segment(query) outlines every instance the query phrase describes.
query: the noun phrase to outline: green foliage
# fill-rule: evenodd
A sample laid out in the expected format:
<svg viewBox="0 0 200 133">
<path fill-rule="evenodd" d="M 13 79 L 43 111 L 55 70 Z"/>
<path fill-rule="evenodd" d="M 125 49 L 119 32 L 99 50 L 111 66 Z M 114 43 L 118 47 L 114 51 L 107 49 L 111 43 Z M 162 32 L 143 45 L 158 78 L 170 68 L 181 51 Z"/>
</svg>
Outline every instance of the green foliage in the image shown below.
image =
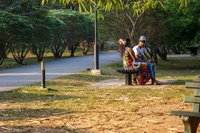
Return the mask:
<svg viewBox="0 0 200 133">
<path fill-rule="evenodd" d="M 16 15 L 14 15 L 6 19 L 10 20 L 9 21 L 8 23 L 8 27 L 7 31 L 9 34 L 9 43 L 13 44 L 14 43 L 30 43 L 32 40 L 32 29 L 33 29 L 32 25 L 29 21 L 28 18 Z M 8 17 L 7 15 L 6 17 Z"/>
<path fill-rule="evenodd" d="M 22 64 L 23 60 L 24 59 L 21 59 L 25 57 L 29 47 L 29 45 L 32 40 L 32 29 L 33 29 L 32 25 L 27 17 L 24 17 L 19 15 L 15 15 L 4 11 L 0 11 L 0 33 L 1 49 L 5 49 L 4 50 L 0 52 L 2 58 L 2 54 L 5 54 L 8 49 L 11 51 L 15 59 L 18 63 Z M 19 56 L 20 53 L 20 58 Z M 18 54 L 18 58 L 17 56 Z"/>
<path fill-rule="evenodd" d="M 200 9 L 199 10 L 200 3 L 199 1 L 195 1 L 191 2 L 190 3 L 187 7 L 188 8 L 178 8 L 180 7 L 179 2 L 178 0 L 174 1 L 175 0 L 168 0 L 168 1 L 165 5 L 167 13 L 169 14 L 169 18 L 167 20 L 169 32 L 168 33 L 168 42 L 171 43 L 172 50 L 175 47 L 179 47 L 180 50 L 184 50 L 185 47 L 189 45 L 193 45 L 194 42 L 195 44 L 199 37 L 198 37 L 200 25 L 200 21 L 199 17 L 200 17 L 199 13 Z"/>
<path fill-rule="evenodd" d="M 9 21 L 9 18 L 8 20 L 9 16 L 11 16 L 13 15 L 3 11 L 0 11 L 0 40 L 3 41 L 3 40 L 6 41 L 8 37 L 9 33 L 5 31 L 7 31 L 7 25 Z M 8 17 L 6 17 L 7 15 Z"/>
<path fill-rule="evenodd" d="M 49 22 L 51 22 L 49 18 L 47 17 L 36 18 L 38 17 L 34 18 L 31 19 L 31 20 L 34 27 L 33 36 L 33 43 L 47 42 L 51 42 L 53 37 L 53 33 L 50 27 L 48 26 L 52 23 Z"/>
<path fill-rule="evenodd" d="M 48 15 L 50 19 L 50 23 L 49 27 L 50 26 L 53 33 L 53 41 L 51 47 L 52 53 L 53 53 L 55 58 L 60 58 L 65 51 L 67 46 L 66 40 L 65 37 L 65 30 L 66 24 L 61 20 L 50 14 L 48 14 Z"/>
<path fill-rule="evenodd" d="M 94 9 L 95 11 L 97 6 L 98 10 L 99 9 L 103 10 L 107 12 L 119 10 L 127 10 L 131 9 L 133 13 L 133 14 L 138 15 L 144 12 L 149 9 L 153 8 L 162 7 L 162 0 L 147 0 L 137 1 L 133 0 L 129 1 L 119 0 L 106 0 L 108 1 L 102 0 L 98 0 L 96 4 L 96 1 L 94 0 L 50 0 L 42 0 L 42 5 L 43 5 L 50 2 L 55 3 L 55 2 L 59 2 L 64 5 L 73 4 L 78 4 L 80 13 L 81 12 L 88 12 L 93 13 Z"/>
<path fill-rule="evenodd" d="M 89 15 L 87 14 L 83 14 L 76 11 L 68 10 L 50 10 L 50 14 L 62 20 L 65 24 L 65 37 L 68 38 L 76 38 L 76 40 L 82 40 L 89 36 L 89 32 L 90 34 L 93 27 L 93 21 Z"/>
<path fill-rule="evenodd" d="M 22 57 L 25 58 L 27 52 L 31 47 L 31 51 L 38 57 L 38 61 L 42 60 L 45 50 L 48 49 L 53 48 L 60 52 L 59 56 L 61 56 L 69 42 L 69 48 L 75 46 L 75 49 L 81 41 L 85 40 L 93 40 L 94 26 L 92 17 L 88 14 L 83 14 L 79 12 L 70 10 L 52 10 L 50 11 L 44 8 L 40 8 L 39 1 L 27 0 L 19 0 L 13 1 L 11 0 L 0 4 L 4 5 L 0 8 L 7 11 L 0 11 L 0 42 L 1 40 L 0 49 L 0 53 L 4 53 L 1 55 L 5 55 L 5 49 L 7 49 L 9 44 L 10 49 L 13 55 L 17 62 L 22 63 L 23 59 L 18 59 Z"/>
<path fill-rule="evenodd" d="M 97 8 L 103 8 L 107 11 L 110 11 L 114 9 L 122 9 L 123 6 L 122 5 L 123 1 L 122 3 L 122 0 L 116 0 L 110 1 L 98 0 L 98 3 L 95 2 L 95 0 L 42 0 L 42 5 L 43 5 L 50 2 L 55 3 L 55 2 L 59 2 L 64 5 L 73 4 L 78 4 L 79 10 L 79 11 L 84 12 L 82 11 L 87 12 L 92 12 L 94 11 L 94 7 L 97 6 L 99 7 Z"/>
<path fill-rule="evenodd" d="M 63 39 L 64 37 L 64 33 L 63 35 L 64 31 L 65 23 L 61 20 L 53 16 L 48 16 L 48 21 L 47 25 L 51 28 L 51 32 L 53 33 L 53 40 Z"/>
<path fill-rule="evenodd" d="M 52 23 L 51 17 L 49 17 L 45 15 L 37 16 L 37 15 L 32 18 L 31 19 L 32 23 L 34 27 L 33 34 L 32 46 L 31 47 L 33 52 L 37 57 L 38 61 L 41 61 L 43 59 L 44 53 L 47 48 L 50 48 L 53 40 L 54 35 L 52 30 L 51 27 L 53 24 L 53 29 L 55 29 L 54 27 L 55 23 Z"/>
<path fill-rule="evenodd" d="M 188 6 L 191 1 L 192 0 L 179 0 L 180 8 L 188 7 Z"/>
<path fill-rule="evenodd" d="M 68 42 L 65 43 L 68 43 L 68 47 L 71 52 L 71 53 L 73 57 L 73 54 L 80 42 L 84 40 L 90 41 L 93 40 L 94 36 L 94 25 L 92 17 L 88 14 L 77 12 L 79 11 L 65 10 L 50 10 L 49 14 L 51 15 L 49 16 L 53 16 L 60 19 L 61 20 L 65 23 L 64 29 L 63 34 L 64 32 L 64 40 Z"/>
</svg>

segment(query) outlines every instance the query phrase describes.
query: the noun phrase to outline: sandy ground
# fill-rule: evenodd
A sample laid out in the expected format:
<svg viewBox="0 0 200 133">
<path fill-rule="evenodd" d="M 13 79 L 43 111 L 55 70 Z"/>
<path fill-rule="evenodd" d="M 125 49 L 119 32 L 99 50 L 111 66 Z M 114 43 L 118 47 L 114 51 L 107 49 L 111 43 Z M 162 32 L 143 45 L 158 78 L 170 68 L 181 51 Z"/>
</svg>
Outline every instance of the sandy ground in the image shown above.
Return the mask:
<svg viewBox="0 0 200 133">
<path fill-rule="evenodd" d="M 170 115 L 172 110 L 192 110 L 192 104 L 185 104 L 182 99 L 179 99 L 171 101 L 167 99 L 163 99 L 158 97 L 149 97 L 145 98 L 145 99 L 141 97 L 141 99 L 137 99 L 134 104 L 139 108 L 133 109 L 113 110 L 112 107 L 108 109 L 97 108 L 89 110 L 86 112 L 77 112 L 73 114 L 65 115 L 53 116 L 42 118 L 26 119 L 21 121 L 21 123 L 26 123 L 22 126 L 7 126 L 0 121 L 0 133 L 29 133 L 27 132 L 36 133 L 183 133 L 184 129 L 181 119 L 177 116 Z M 112 86 L 119 87 L 124 84 L 124 80 L 107 80 L 97 84 L 93 84 L 92 87 L 101 88 L 106 88 Z M 164 87 L 176 81 L 165 81 L 166 84 L 161 86 L 153 86 L 156 89 L 161 89 L 159 88 Z M 129 102 L 128 97 L 120 97 L 115 100 L 120 100 L 125 102 Z M 146 86 L 141 86 L 144 88 L 148 88 L 152 86 L 148 85 Z M 54 126 L 48 127 L 49 123 L 53 123 Z M 200 126 L 197 132 L 200 133 Z M 134 88 L 139 86 L 130 86 Z M 145 106 L 141 103 L 146 103 Z M 12 124 L 12 122 L 8 124 Z"/>
<path fill-rule="evenodd" d="M 136 103 L 134 103 L 140 105 L 140 102 L 147 102 L 150 104 L 144 107 L 140 107 L 136 110 L 99 110 L 97 109 L 82 113 L 81 112 L 76 114 L 65 116 L 65 115 L 57 117 L 56 116 L 52 117 L 27 120 L 23 120 L 26 124 L 22 126 L 5 126 L 0 126 L 0 133 L 29 133 L 27 132 L 35 133 L 71 133 L 75 132 L 80 133 L 183 133 L 183 125 L 180 118 L 176 116 L 172 116 L 170 113 L 172 109 L 179 110 L 186 110 L 191 109 L 191 105 L 185 104 L 180 100 L 172 103 L 168 102 L 161 101 L 157 98 L 152 97 Z M 46 126 L 50 123 L 54 123 L 56 127 L 50 127 Z M 200 133 L 200 127 L 198 131 Z M 1 125 L 1 121 L 0 124 Z"/>
</svg>

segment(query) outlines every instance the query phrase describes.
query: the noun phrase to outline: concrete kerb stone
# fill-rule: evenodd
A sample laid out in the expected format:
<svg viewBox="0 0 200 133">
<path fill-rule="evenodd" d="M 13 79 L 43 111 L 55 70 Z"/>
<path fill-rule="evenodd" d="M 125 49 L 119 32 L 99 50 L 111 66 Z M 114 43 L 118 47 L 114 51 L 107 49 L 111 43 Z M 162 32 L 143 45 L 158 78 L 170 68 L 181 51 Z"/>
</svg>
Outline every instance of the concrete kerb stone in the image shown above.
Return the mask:
<svg viewBox="0 0 200 133">
<path fill-rule="evenodd" d="M 102 70 L 97 69 L 99 70 L 92 69 L 94 70 L 91 71 L 92 75 L 96 75 L 97 76 L 102 75 Z"/>
</svg>

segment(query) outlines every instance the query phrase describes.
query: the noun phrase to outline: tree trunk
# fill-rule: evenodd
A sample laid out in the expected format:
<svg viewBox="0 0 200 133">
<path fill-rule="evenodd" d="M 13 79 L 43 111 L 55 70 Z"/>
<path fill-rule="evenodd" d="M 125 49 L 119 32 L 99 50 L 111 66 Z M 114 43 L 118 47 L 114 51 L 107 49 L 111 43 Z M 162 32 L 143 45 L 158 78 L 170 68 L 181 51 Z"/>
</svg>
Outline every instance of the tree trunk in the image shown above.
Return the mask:
<svg viewBox="0 0 200 133">
<path fill-rule="evenodd" d="M 26 53 L 12 53 L 13 56 L 15 60 L 18 64 L 23 65 L 23 62 L 28 52 L 28 49 Z"/>
<path fill-rule="evenodd" d="M 181 48 L 179 48 L 179 47 L 175 45 L 172 49 L 172 51 L 176 54 L 181 54 Z"/>
<path fill-rule="evenodd" d="M 7 59 L 7 50 L 4 43 L 0 42 L 0 66 L 2 64 L 5 59 L 6 57 Z"/>
<path fill-rule="evenodd" d="M 167 54 L 163 52 L 162 52 L 159 50 L 157 50 L 157 53 L 161 59 L 162 60 L 166 61 L 167 59 Z"/>
<path fill-rule="evenodd" d="M 17 43 L 16 44 L 12 44 L 12 48 L 11 46 L 10 50 L 15 60 L 18 64 L 23 64 L 23 62 L 29 50 L 29 47 L 30 45 L 26 43 L 19 43 L 21 44 Z"/>
<path fill-rule="evenodd" d="M 34 54 L 35 52 L 37 59 L 38 63 L 39 62 L 43 60 L 45 51 L 46 48 L 48 43 L 43 43 L 45 42 L 37 44 L 36 44 L 32 46 Z"/>
<path fill-rule="evenodd" d="M 66 49 L 67 46 L 66 43 L 61 41 L 57 41 L 56 43 L 55 41 L 51 48 L 53 54 L 55 58 L 61 58 Z"/>
<path fill-rule="evenodd" d="M 100 51 L 103 51 L 105 47 L 105 45 L 104 40 L 101 44 L 100 42 Z"/>
<path fill-rule="evenodd" d="M 7 58 L 7 54 L 5 46 L 5 44 L 1 43 L 0 44 L 0 54 L 1 58 Z"/>
<path fill-rule="evenodd" d="M 29 52 L 30 50 L 30 52 L 32 55 L 36 55 L 34 52 L 33 47 L 31 45 Z"/>
<path fill-rule="evenodd" d="M 70 51 L 71 55 L 69 56 L 74 57 L 75 52 L 76 48 L 74 46 L 73 49 L 72 47 Z"/>
<path fill-rule="evenodd" d="M 75 45 L 72 45 L 74 44 L 70 41 L 71 42 L 69 47 L 68 48 L 70 51 L 71 55 L 69 56 L 74 57 L 75 52 L 77 47 L 79 44 L 77 41 Z"/>
<path fill-rule="evenodd" d="M 88 55 L 87 54 L 91 47 L 90 42 L 88 42 L 84 41 L 80 43 L 80 46 L 82 50 L 82 54 L 84 55 Z"/>
</svg>

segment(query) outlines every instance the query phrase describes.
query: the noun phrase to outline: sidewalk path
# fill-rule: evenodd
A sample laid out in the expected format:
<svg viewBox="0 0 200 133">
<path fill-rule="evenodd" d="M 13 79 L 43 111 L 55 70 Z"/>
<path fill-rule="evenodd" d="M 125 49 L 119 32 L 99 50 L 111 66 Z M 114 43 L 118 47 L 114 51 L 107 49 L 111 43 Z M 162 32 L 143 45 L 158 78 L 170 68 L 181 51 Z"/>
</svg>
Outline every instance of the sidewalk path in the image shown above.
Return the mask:
<svg viewBox="0 0 200 133">
<path fill-rule="evenodd" d="M 98 83 L 94 83 L 94 84 L 88 86 L 88 87 L 97 88 L 105 88 L 103 89 L 108 88 L 125 88 L 123 87 L 128 88 L 139 88 L 144 89 L 148 88 L 149 89 L 160 89 L 164 88 L 169 85 L 170 85 L 176 82 L 176 80 L 163 80 L 161 81 L 165 84 L 161 85 L 150 85 L 150 83 L 148 83 L 145 85 L 137 85 L 129 86 L 125 86 L 125 79 L 108 79 L 110 80 L 105 80 Z"/>
<path fill-rule="evenodd" d="M 9 91 L 17 88 L 35 83 L 40 81 L 41 78 L 40 73 L 40 64 L 36 64 L 38 65 L 32 65 L 24 66 L 12 69 L 5 70 L 1 70 L 0 73 L 0 92 L 3 91 Z M 84 71 L 88 68 L 93 68 L 93 55 L 89 55 L 91 56 L 86 56 L 70 58 L 62 59 L 46 63 L 46 77 L 47 81 L 49 79 L 58 78 L 58 77 L 67 75 L 80 72 L 80 71 Z M 108 64 L 114 61 L 120 60 L 120 56 L 118 52 L 110 52 L 108 53 L 101 53 L 100 56 L 100 65 Z"/>
</svg>

